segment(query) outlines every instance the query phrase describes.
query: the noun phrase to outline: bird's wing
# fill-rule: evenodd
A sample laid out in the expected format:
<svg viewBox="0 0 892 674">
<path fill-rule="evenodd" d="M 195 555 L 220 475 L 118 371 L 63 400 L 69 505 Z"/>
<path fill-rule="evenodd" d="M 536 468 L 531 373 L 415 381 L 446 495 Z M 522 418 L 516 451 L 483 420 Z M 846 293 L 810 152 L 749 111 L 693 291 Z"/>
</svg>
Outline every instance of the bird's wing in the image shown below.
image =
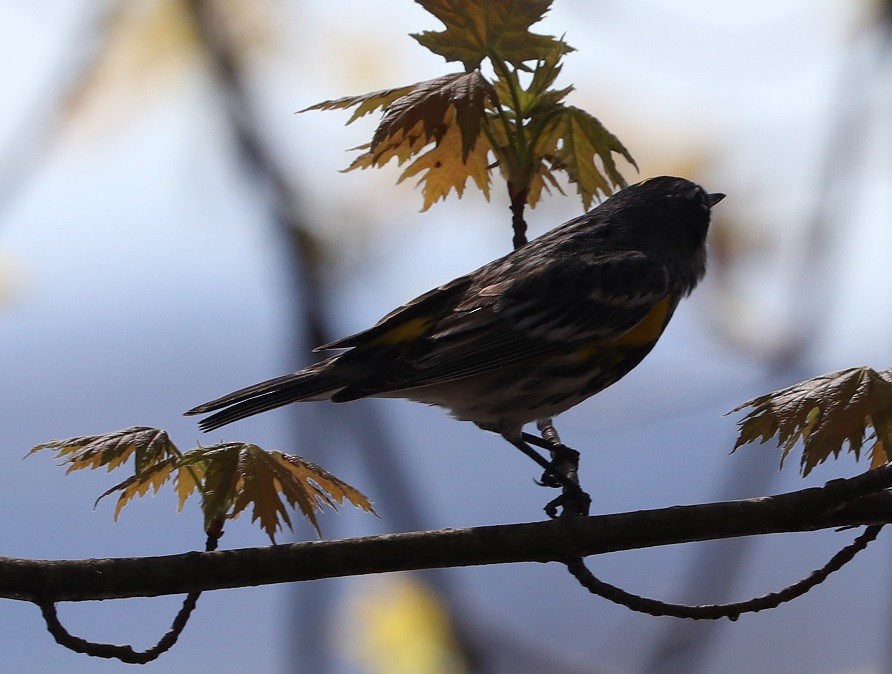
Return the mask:
<svg viewBox="0 0 892 674">
<path fill-rule="evenodd" d="M 341 356 L 335 356 L 295 373 L 262 382 L 231 393 L 189 410 L 186 415 L 202 414 L 218 410 L 223 410 L 201 421 L 203 430 L 210 430 L 239 419 L 296 401 L 326 397 L 350 384 L 356 377 L 363 380 L 381 366 L 388 354 L 397 354 L 405 349 L 405 344 L 417 339 L 454 308 L 471 282 L 469 277 L 460 277 L 447 284 L 422 295 L 390 313 L 370 329 L 357 334 L 323 346 L 318 349 L 337 349 L 357 347 L 363 357 L 350 360 L 351 351 Z"/>
<path fill-rule="evenodd" d="M 628 346 L 651 345 L 662 332 L 677 302 L 670 294 L 668 269 L 639 252 L 613 253 L 568 261 L 560 266 L 523 270 L 523 274 L 508 280 L 496 270 L 477 279 L 464 290 L 464 297 L 447 316 L 397 354 L 392 351 L 379 354 L 381 367 L 373 368 L 374 373 L 337 394 L 334 399 L 347 400 L 377 393 L 417 387 L 474 375 L 575 348 L 590 348 L 617 343 Z M 357 348 L 344 356 L 376 359 L 375 349 L 366 351 L 365 344 L 352 343 Z"/>
<path fill-rule="evenodd" d="M 453 280 L 446 284 L 425 293 L 390 312 L 371 328 L 333 342 L 317 347 L 314 351 L 349 348 L 361 346 L 392 346 L 414 340 L 430 330 L 440 320 L 451 312 L 473 282 L 471 276 L 467 275 Z"/>
</svg>

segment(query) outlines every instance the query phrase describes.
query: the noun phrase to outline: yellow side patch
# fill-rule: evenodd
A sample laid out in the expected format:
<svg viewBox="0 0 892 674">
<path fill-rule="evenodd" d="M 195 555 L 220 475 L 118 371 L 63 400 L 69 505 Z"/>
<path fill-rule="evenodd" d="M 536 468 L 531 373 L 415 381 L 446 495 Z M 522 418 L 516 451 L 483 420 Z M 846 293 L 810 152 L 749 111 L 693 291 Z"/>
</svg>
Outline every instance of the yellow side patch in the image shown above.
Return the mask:
<svg viewBox="0 0 892 674">
<path fill-rule="evenodd" d="M 668 321 L 671 308 L 671 303 L 668 296 L 658 303 L 654 307 L 637 325 L 620 337 L 611 343 L 616 346 L 638 347 L 653 343 L 659 338 L 665 328 Z"/>
<path fill-rule="evenodd" d="M 668 323 L 672 306 L 670 298 L 666 297 L 655 305 L 647 315 L 637 324 L 628 331 L 615 339 L 600 339 L 591 341 L 577 349 L 576 354 L 583 361 L 617 348 L 634 348 L 650 345 L 657 341 Z"/>
<path fill-rule="evenodd" d="M 379 345 L 396 344 L 416 339 L 424 334 L 435 324 L 437 319 L 433 317 L 427 317 L 423 318 L 416 318 L 407 320 L 397 325 L 370 341 L 369 344 L 374 345 Z"/>
</svg>

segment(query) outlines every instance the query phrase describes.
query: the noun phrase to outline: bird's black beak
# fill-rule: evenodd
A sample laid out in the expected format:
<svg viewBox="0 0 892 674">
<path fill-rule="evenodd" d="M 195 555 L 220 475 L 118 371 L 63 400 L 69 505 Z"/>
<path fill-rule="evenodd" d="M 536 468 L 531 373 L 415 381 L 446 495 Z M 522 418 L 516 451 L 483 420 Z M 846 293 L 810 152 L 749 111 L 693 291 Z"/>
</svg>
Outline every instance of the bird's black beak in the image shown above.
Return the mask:
<svg viewBox="0 0 892 674">
<path fill-rule="evenodd" d="M 711 194 L 707 194 L 706 198 L 706 202 L 709 208 L 711 208 L 725 198 L 726 195 L 722 193 L 713 193 Z"/>
</svg>

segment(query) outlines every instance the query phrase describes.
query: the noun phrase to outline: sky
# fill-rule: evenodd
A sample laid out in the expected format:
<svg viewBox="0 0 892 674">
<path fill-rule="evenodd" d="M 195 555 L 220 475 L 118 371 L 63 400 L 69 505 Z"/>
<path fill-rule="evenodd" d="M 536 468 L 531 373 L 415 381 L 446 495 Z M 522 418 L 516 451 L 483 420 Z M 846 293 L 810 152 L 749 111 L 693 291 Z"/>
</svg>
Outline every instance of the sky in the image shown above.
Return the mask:
<svg viewBox="0 0 892 674">
<path fill-rule="evenodd" d="M 875 38 L 863 30 L 860 2 L 588 2 L 560 0 L 538 30 L 565 36 L 578 51 L 568 57 L 561 81 L 577 86 L 570 102 L 592 110 L 633 152 L 644 176 L 694 172 L 708 190 L 728 193 L 715 216 L 743 257 L 722 284 L 712 278 L 680 308 L 658 348 L 624 381 L 559 419 L 565 442 L 583 450 L 582 476 L 600 512 L 617 512 L 775 493 L 814 485 L 864 469 L 846 457 L 801 480 L 792 465 L 777 474 L 778 452 L 769 445 L 730 452 L 735 418 L 722 415 L 745 399 L 827 370 L 862 364 L 884 369 L 890 362 L 890 244 L 889 79 L 883 67 L 870 68 Z M 37 559 L 169 554 L 201 548 L 200 516 L 194 503 L 177 517 L 172 493 L 135 501 L 114 524 L 111 503 L 92 505 L 115 476 L 62 473 L 47 455 L 20 459 L 37 442 L 140 425 L 165 427 L 182 449 L 206 440 L 180 411 L 230 390 L 289 371 L 294 365 L 288 261 L 254 186 L 242 170 L 200 61 L 157 57 L 128 81 L 132 55 L 104 73 L 106 88 L 82 104 L 41 154 L 28 135 L 41 123 L 41 105 L 74 59 L 88 58 L 95 44 L 75 39 L 90 20 L 91 4 L 44 2 L 0 4 L 0 50 L 7 104 L 0 108 L 0 359 L 1 492 L 9 505 L 0 521 L 1 555 Z M 372 126 L 346 126 L 343 112 L 292 114 L 317 101 L 433 77 L 455 68 L 419 48 L 405 33 L 438 27 L 419 7 L 403 1 L 339 1 L 272 4 L 282 17 L 257 62 L 256 106 L 297 186 L 307 218 L 327 246 L 326 294 L 338 334 L 363 329 L 400 302 L 505 253 L 510 240 L 505 197 L 453 199 L 420 214 L 421 196 L 408 184 L 393 187 L 396 171 L 339 173 Z M 583 594 L 556 565 L 514 565 L 442 573 L 473 625 L 552 655 L 579 671 L 644 672 L 647 653 L 675 628 Z M 856 561 L 807 596 L 777 610 L 718 624 L 701 671 L 880 672 L 886 660 L 888 543 L 882 538 Z M 542 519 L 543 491 L 531 483 L 537 471 L 502 441 L 434 410 L 395 400 L 363 404 L 387 423 L 427 527 L 461 527 Z M 352 590 L 378 587 L 379 578 L 292 588 L 258 588 L 205 594 L 179 645 L 148 668 L 154 671 L 293 671 L 295 597 L 323 597 L 335 606 L 321 621 L 322 638 L 339 644 L 359 638 L 347 629 Z M 855 536 L 851 531 L 766 537 L 740 550 L 709 544 L 609 555 L 590 561 L 597 574 L 635 592 L 676 600 L 700 555 L 744 554 L 748 569 L 732 594 L 739 599 L 777 589 L 809 573 Z M 819 266 L 802 252 L 842 73 L 861 73 L 869 122 L 862 150 L 844 158 L 862 172 L 831 191 L 835 206 Z M 370 493 L 364 460 L 334 413 L 312 411 L 301 417 L 342 439 L 335 452 L 292 439 L 290 412 L 270 413 L 213 434 L 304 454 Z M 0 602 L 0 670 L 119 672 L 122 666 L 67 652 L 51 643 L 34 606 Z M 62 606 L 62 620 L 82 636 L 149 645 L 177 609 L 173 598 Z M 322 523 L 326 538 L 393 530 L 391 521 L 346 510 Z M 528 215 L 533 235 L 580 213 L 576 199 L 554 197 Z M 267 544 L 244 517 L 230 526 L 222 543 L 229 548 Z M 778 370 L 771 357 L 801 338 L 798 325 L 808 325 L 807 343 L 793 369 Z M 337 671 L 363 671 L 342 647 Z M 389 494 L 369 493 L 386 512 Z M 760 476 L 760 491 L 750 494 L 750 475 Z"/>
</svg>

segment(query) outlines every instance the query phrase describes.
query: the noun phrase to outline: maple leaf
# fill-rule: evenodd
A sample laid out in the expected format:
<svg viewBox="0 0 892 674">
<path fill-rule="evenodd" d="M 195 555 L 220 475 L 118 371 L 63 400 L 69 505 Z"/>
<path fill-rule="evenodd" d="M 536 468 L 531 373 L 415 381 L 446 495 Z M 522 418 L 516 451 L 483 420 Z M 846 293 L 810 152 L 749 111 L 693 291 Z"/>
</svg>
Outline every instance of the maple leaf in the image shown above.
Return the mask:
<svg viewBox="0 0 892 674">
<path fill-rule="evenodd" d="M 297 507 L 320 534 L 316 513 L 326 506 L 336 509 L 336 505 L 347 501 L 356 507 L 374 513 L 374 509 L 368 498 L 358 490 L 315 464 L 301 457 L 286 454 L 276 451 L 264 452 L 263 465 L 272 473 L 279 488 L 291 507 Z M 290 521 L 287 517 L 283 519 L 291 529 Z M 267 533 L 272 537 L 272 531 L 267 528 Z"/>
<path fill-rule="evenodd" d="M 135 498 L 158 492 L 173 476 L 180 511 L 192 493 L 201 493 L 206 532 L 219 536 L 225 519 L 234 519 L 253 503 L 252 522 L 256 520 L 274 543 L 276 532 L 286 526 L 293 531 L 293 525 L 285 504 L 298 508 L 319 533 L 316 512 L 324 506 L 334 507 L 345 501 L 374 514 L 372 503 L 361 492 L 318 466 L 302 458 L 244 443 L 224 443 L 196 448 L 183 454 L 173 444 L 165 431 L 146 427 L 134 427 L 111 433 L 57 440 L 37 445 L 26 456 L 44 449 L 52 449 L 69 471 L 106 466 L 110 471 L 134 456 L 134 474 L 105 491 L 96 500 L 94 507 L 107 496 L 118 493 L 114 516 L 116 522 L 125 505 Z"/>
<path fill-rule="evenodd" d="M 564 98 L 575 89 L 572 85 L 561 89 L 551 89 L 562 69 L 561 59 L 566 50 L 558 48 L 553 50 L 543 59 L 537 63 L 528 87 L 522 87 L 517 70 L 505 70 L 500 72 L 494 86 L 499 102 L 514 113 L 515 120 L 530 119 L 539 116 L 546 120 L 549 113 L 556 109 Z"/>
<path fill-rule="evenodd" d="M 750 407 L 754 408 L 739 422 L 740 434 L 733 449 L 757 440 L 763 443 L 777 435 L 778 444 L 783 446 L 781 465 L 795 445 L 801 440 L 804 449 L 799 466 L 804 476 L 831 455 L 838 459 L 844 443 L 848 443 L 848 449 L 858 460 L 869 426 L 874 430 L 874 442 L 870 449 L 871 467 L 877 467 L 889 461 L 888 451 L 892 446 L 892 370 L 878 372 L 868 367 L 857 367 L 816 377 L 748 401 L 734 409 L 731 413 Z"/>
<path fill-rule="evenodd" d="M 448 123 L 446 133 L 434 147 L 413 161 L 403 172 L 397 182 L 422 173 L 418 183 L 422 188 L 424 200 L 422 211 L 426 210 L 439 199 L 445 199 L 449 192 L 454 189 L 460 197 L 463 193 L 468 178 L 472 178 L 487 199 L 489 198 L 489 176 L 488 159 L 490 146 L 484 137 L 479 139 L 472 153 L 464 157 L 461 151 L 462 136 L 458 126 Z"/>
<path fill-rule="evenodd" d="M 492 86 L 478 70 L 467 73 L 454 73 L 404 87 L 379 91 L 357 96 L 350 96 L 323 102 L 299 111 L 337 109 L 358 106 L 348 124 L 360 116 L 379 108 L 385 112 L 375 131 L 371 143 L 352 149 L 364 151 L 345 170 L 385 165 L 395 157 L 400 165 L 431 142 L 438 143 L 456 123 L 460 132 L 462 158 L 467 159 L 480 137 L 487 104 L 495 100 L 496 95 Z"/>
<path fill-rule="evenodd" d="M 107 496 L 116 492 L 120 492 L 114 511 L 114 520 L 117 521 L 124 506 L 136 497 L 142 497 L 153 487 L 155 495 L 167 481 L 175 467 L 178 457 L 170 457 L 152 465 L 141 472 L 134 475 L 108 489 L 98 497 L 94 503 L 94 509 L 100 501 Z"/>
<path fill-rule="evenodd" d="M 566 172 L 570 181 L 575 183 L 586 210 L 590 208 L 593 200 L 598 194 L 609 196 L 616 187 L 626 187 L 626 181 L 616 168 L 613 153 L 620 154 L 637 169 L 637 165 L 623 144 L 594 117 L 585 111 L 573 106 L 557 106 L 548 117 L 540 133 L 534 151 L 535 155 L 552 159 L 551 171 L 558 170 Z M 601 166 L 600 170 L 595 159 L 600 159 Z"/>
<path fill-rule="evenodd" d="M 284 503 L 278 494 L 282 488 L 278 480 L 277 464 L 268 453 L 255 445 L 245 444 L 239 449 L 238 471 L 239 480 L 230 518 L 234 519 L 251 504 L 253 503 L 252 522 L 260 520 L 260 525 L 274 543 L 275 532 L 284 524 L 293 530 L 293 526 Z"/>
<path fill-rule="evenodd" d="M 202 483 L 199 490 L 201 494 L 201 506 L 205 522 L 205 531 L 210 531 L 228 517 L 236 495 L 239 480 L 237 464 L 242 443 L 222 443 L 213 445 L 200 447 L 190 450 L 184 454 L 179 463 L 179 467 L 198 469 L 202 477 Z M 178 493 L 182 504 L 185 486 L 178 484 Z"/>
<path fill-rule="evenodd" d="M 133 427 L 106 434 L 77 437 L 40 444 L 33 448 L 27 456 L 43 449 L 52 449 L 64 465 L 68 465 L 67 472 L 88 468 L 95 469 L 104 466 L 110 471 L 121 466 L 132 456 L 134 460 L 134 474 L 106 491 L 97 498 L 94 507 L 105 497 L 116 492 L 120 492 L 113 515 L 116 522 L 124 505 L 134 498 L 143 496 L 152 488 L 156 494 L 172 475 L 176 474 L 181 508 L 189 493 L 197 487 L 193 470 L 192 477 L 182 475 L 182 470 L 175 472 L 181 454 L 164 430 L 147 427 Z"/>
<path fill-rule="evenodd" d="M 426 140 L 438 140 L 446 132 L 453 121 L 458 123 L 462 140 L 462 154 L 465 158 L 473 148 L 479 135 L 487 99 L 495 95 L 490 84 L 478 70 L 467 73 L 455 73 L 416 84 L 410 92 L 395 100 L 385 108 L 385 112 L 373 136 L 370 149 L 374 153 L 379 145 L 399 132 L 407 132 L 421 122 Z"/>
<path fill-rule="evenodd" d="M 276 532 L 286 527 L 293 532 L 293 524 L 285 504 L 298 508 L 319 533 L 316 512 L 326 505 L 332 507 L 346 498 L 352 504 L 369 512 L 374 512 L 371 502 L 358 490 L 316 465 L 301 458 L 276 451 L 268 451 L 249 443 L 224 443 L 191 450 L 184 455 L 181 466 L 202 464 L 204 472 L 204 487 L 202 505 L 207 530 L 221 520 L 237 518 L 248 506 L 252 506 L 252 521 L 259 521 L 261 527 L 274 544 Z"/>
<path fill-rule="evenodd" d="M 56 440 L 40 444 L 31 449 L 26 456 L 30 456 L 36 452 L 45 449 L 53 449 L 56 458 L 62 460 L 61 465 L 68 465 L 67 472 L 88 468 L 95 469 L 104 466 L 110 471 L 118 467 L 135 454 L 135 472 L 139 472 L 171 456 L 179 455 L 179 451 L 172 442 L 165 431 L 147 427 L 133 427 L 106 434 L 75 437 L 63 440 Z"/>
<path fill-rule="evenodd" d="M 532 208 L 539 202 L 543 190 L 551 195 L 551 187 L 564 196 L 565 193 L 554 173 L 551 166 L 547 163 L 547 159 L 544 158 L 536 164 L 536 170 L 530 181 L 530 185 L 527 196 L 527 202 Z"/>
<path fill-rule="evenodd" d="M 395 100 L 409 93 L 417 84 L 376 91 L 360 95 L 348 96 L 337 99 L 324 101 L 298 111 L 300 113 L 313 110 L 324 110 L 347 109 L 357 105 L 356 110 L 346 123 L 348 125 L 360 118 L 380 108 L 385 108 Z"/>
<path fill-rule="evenodd" d="M 410 35 L 428 49 L 450 61 L 462 62 L 467 72 L 478 68 L 485 58 L 506 62 L 522 69 L 524 62 L 542 59 L 557 47 L 566 52 L 573 49 L 553 36 L 531 33 L 529 27 L 541 20 L 550 7 L 552 0 L 416 0 L 422 7 L 435 16 L 445 25 L 445 31 L 427 31 Z"/>
<path fill-rule="evenodd" d="M 201 463 L 197 463 L 185 465 L 181 457 L 177 463 L 175 475 L 175 490 L 178 500 L 177 511 L 180 512 L 188 499 L 193 493 L 198 493 L 203 494 L 205 487 L 205 464 Z"/>
<path fill-rule="evenodd" d="M 397 164 L 401 165 L 407 160 L 428 145 L 429 141 L 424 135 L 422 122 L 418 122 L 415 127 L 406 132 L 397 132 L 389 138 L 377 145 L 374 152 L 371 151 L 371 144 L 366 144 L 350 149 L 364 151 L 342 172 L 346 172 L 356 169 L 363 169 L 384 166 L 392 159 L 397 159 Z"/>
<path fill-rule="evenodd" d="M 575 88 L 571 85 L 561 89 L 551 89 L 562 69 L 561 59 L 567 50 L 559 47 L 553 50 L 543 59 L 538 62 L 529 86 L 524 91 L 530 100 L 526 108 L 526 113 L 531 116 L 539 107 L 550 109 L 558 104 Z"/>
<path fill-rule="evenodd" d="M 513 209 L 528 204 L 534 207 L 544 192 L 554 189 L 564 194 L 556 175 L 563 171 L 574 184 L 586 210 L 598 195 L 608 196 L 617 187 L 626 186 L 612 155 L 620 154 L 638 168 L 628 151 L 594 116 L 562 102 L 574 87 L 553 88 L 562 68 L 561 58 L 572 49 L 561 39 L 530 33 L 528 29 L 546 13 L 552 0 L 417 0 L 447 26 L 445 31 L 414 35 L 422 44 L 466 65 L 468 72 L 451 74 L 404 87 L 326 101 L 306 109 L 328 110 L 358 106 L 350 121 L 379 108 L 384 114 L 370 142 L 353 149 L 361 152 L 345 170 L 382 166 L 395 159 L 400 166 L 411 161 L 397 181 L 420 174 L 425 209 L 454 190 L 460 198 L 470 176 L 488 199 L 492 169 L 497 167 L 506 182 Z M 477 69 L 484 57 L 489 58 L 497 76 L 494 85 Z M 532 72 L 526 88 L 521 82 L 520 71 Z M 537 60 L 534 70 L 524 63 Z"/>
<path fill-rule="evenodd" d="M 179 465 L 183 457 L 171 456 L 146 468 L 107 490 L 97 498 L 94 504 L 94 509 L 102 499 L 116 492 L 121 492 L 116 502 L 113 518 L 116 522 L 124 506 L 136 497 L 141 497 L 147 494 L 151 487 L 156 495 L 173 474 L 175 482 L 175 488 L 178 498 L 177 512 L 181 511 L 187 500 L 192 493 L 201 492 L 203 488 L 203 466 L 199 464 L 184 466 Z"/>
</svg>

